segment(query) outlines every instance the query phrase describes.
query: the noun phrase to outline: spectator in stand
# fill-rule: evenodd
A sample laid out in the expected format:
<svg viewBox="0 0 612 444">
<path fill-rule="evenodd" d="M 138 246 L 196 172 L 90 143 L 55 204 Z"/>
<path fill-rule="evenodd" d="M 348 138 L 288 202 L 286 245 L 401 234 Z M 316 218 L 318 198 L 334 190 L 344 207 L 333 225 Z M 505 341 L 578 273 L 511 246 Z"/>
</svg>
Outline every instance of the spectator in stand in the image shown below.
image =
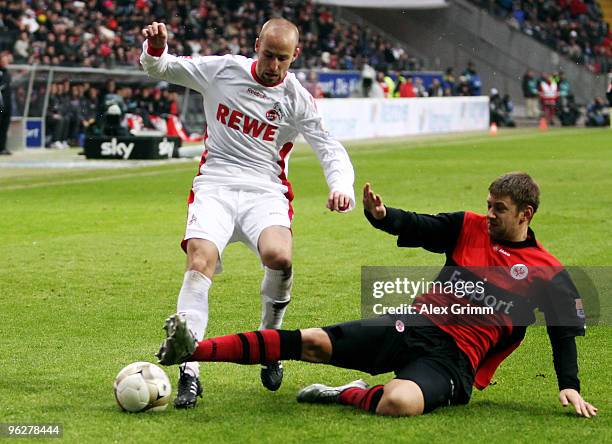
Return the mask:
<svg viewBox="0 0 612 444">
<path fill-rule="evenodd" d="M 400 95 L 400 88 L 402 84 L 406 81 L 406 78 L 401 74 L 403 73 L 398 73 L 394 84 L 394 97 L 399 99 Z"/>
<path fill-rule="evenodd" d="M 376 73 L 375 69 L 366 62 L 363 65 L 361 72 L 362 82 L 362 92 L 364 97 L 370 97 L 371 91 L 374 81 L 376 78 Z"/>
<path fill-rule="evenodd" d="M 579 117 L 580 117 L 581 113 L 579 108 L 575 101 L 574 95 L 570 93 L 566 96 L 559 97 L 557 109 L 557 116 L 562 126 L 575 126 Z"/>
<path fill-rule="evenodd" d="M 69 92 L 65 95 L 67 96 L 65 108 L 66 113 L 65 116 L 68 125 L 67 134 L 67 141 L 70 146 L 77 146 L 79 143 L 79 135 L 82 129 L 81 122 L 82 124 L 83 117 L 81 113 L 82 85 L 76 84 L 76 83 L 69 86 Z"/>
<path fill-rule="evenodd" d="M 294 69 L 330 68 L 351 69 L 356 65 L 355 58 L 363 54 L 370 65 L 382 70 L 418 69 L 418 60 L 370 29 L 336 20 L 330 7 L 314 4 L 311 0 L 296 2 L 288 0 L 265 1 L 236 0 L 220 2 L 203 2 L 199 0 L 181 0 L 177 2 L 166 2 L 145 0 L 127 1 L 63 1 L 35 0 L 6 2 L 1 0 L 0 7 L 1 32 L 14 38 L 9 42 L 11 50 L 16 40 L 24 31 L 32 51 L 25 60 L 30 64 L 48 64 L 97 67 L 134 66 L 137 62 L 142 41 L 139 29 L 157 17 L 170 17 L 168 27 L 174 37 L 170 51 L 184 54 L 219 55 L 228 53 L 252 56 L 254 51 L 250 44 L 266 17 L 279 14 L 297 23 L 303 36 L 302 55 L 295 63 Z M 23 43 L 19 43 L 20 57 L 24 54 Z"/>
<path fill-rule="evenodd" d="M 414 77 L 410 76 L 405 79 L 405 81 L 400 85 L 399 90 L 399 96 L 402 98 L 411 98 L 416 97 L 416 94 L 413 82 L 413 78 Z"/>
<path fill-rule="evenodd" d="M 179 114 L 178 95 L 176 92 L 172 92 L 167 88 L 162 91 L 162 96 L 168 104 L 168 114 L 176 116 L 180 115 Z"/>
<path fill-rule="evenodd" d="M 490 98 L 489 102 L 490 110 L 490 122 L 493 123 L 499 127 L 514 127 L 516 126 L 511 116 L 513 106 L 508 94 L 502 98 L 496 88 L 492 88 L 490 91 Z"/>
<path fill-rule="evenodd" d="M 370 92 L 370 98 L 375 98 L 377 99 L 385 97 L 385 93 L 384 88 L 386 87 L 386 83 L 383 82 L 384 74 L 382 73 L 377 73 L 376 79 L 373 83 Z"/>
<path fill-rule="evenodd" d="M 169 114 L 170 110 L 170 103 L 163 94 L 162 90 L 158 85 L 153 91 L 153 114 L 161 117 L 165 117 Z"/>
<path fill-rule="evenodd" d="M 423 83 L 423 81 L 420 77 L 416 77 L 415 79 L 414 88 L 417 97 L 427 97 L 428 95 L 427 91 Z"/>
<path fill-rule="evenodd" d="M 47 137 L 46 146 L 50 148 L 61 149 L 69 148 L 67 143 L 69 123 L 67 116 L 67 108 L 65 105 L 64 96 L 63 83 L 52 83 L 50 91 L 46 120 L 46 133 Z"/>
<path fill-rule="evenodd" d="M 81 117 L 81 127 L 83 132 L 87 134 L 95 124 L 97 120 L 101 118 L 103 114 L 100 109 L 99 102 L 99 90 L 94 87 L 90 87 L 81 99 L 80 103 Z"/>
<path fill-rule="evenodd" d="M 139 115 L 143 120 L 144 125 L 149 128 L 153 128 L 154 126 L 150 120 L 149 116 L 154 114 L 155 110 L 152 97 L 153 92 L 152 88 L 144 86 L 139 93 L 136 98 L 136 107 L 135 114 Z"/>
<path fill-rule="evenodd" d="M 6 51 L 1 51 L 0 54 L 0 155 L 10 155 L 11 153 L 6 146 L 8 131 L 10 126 L 12 109 L 11 76 L 8 71 L 7 66 L 12 63 L 12 57 L 10 52 Z"/>
<path fill-rule="evenodd" d="M 540 114 L 539 105 L 539 98 L 538 79 L 536 79 L 532 70 L 527 70 L 522 79 L 522 89 L 525 100 L 526 108 L 526 113 L 528 118 L 538 118 Z"/>
<path fill-rule="evenodd" d="M 120 107 L 116 104 L 113 104 L 106 110 L 102 125 L 101 134 L 107 136 L 124 137 L 129 135 L 128 129 L 124 122 L 123 114 Z"/>
<path fill-rule="evenodd" d="M 383 98 L 388 98 L 389 96 L 389 85 L 386 81 L 385 77 L 386 77 L 385 73 L 379 71 L 377 74 L 376 82 L 380 87 L 383 93 Z"/>
<path fill-rule="evenodd" d="M 15 63 L 21 64 L 26 63 L 29 57 L 30 53 L 30 44 L 29 37 L 28 33 L 24 31 L 20 35 L 16 41 L 13 48 L 14 59 Z"/>
<path fill-rule="evenodd" d="M 593 0 L 518 0 L 514 1 L 506 0 L 486 1 L 490 5 L 496 5 L 488 10 L 509 20 L 510 25 L 521 30 L 530 36 L 579 63 L 584 64 L 591 70 L 595 72 L 605 72 L 612 63 L 612 37 L 609 32 L 609 26 L 602 18 L 602 14 L 598 3 Z M 473 2 L 483 6 L 482 0 L 472 0 Z"/>
<path fill-rule="evenodd" d="M 460 76 L 459 79 L 459 83 L 456 90 L 456 94 L 454 95 L 461 96 L 471 96 L 472 91 L 470 87 L 469 81 L 466 76 Z"/>
<path fill-rule="evenodd" d="M 427 91 L 429 97 L 442 97 L 445 95 L 444 90 L 441 83 L 440 82 L 437 78 L 434 78 L 430 86 Z"/>
<path fill-rule="evenodd" d="M 309 93 L 316 99 L 325 97 L 324 96 L 323 88 L 322 88 L 319 82 L 319 74 L 313 70 L 308 73 L 304 86 Z"/>
<path fill-rule="evenodd" d="M 393 79 L 392 75 L 389 73 L 385 73 L 384 76 L 383 80 L 385 83 L 387 87 L 385 91 L 386 92 L 385 97 L 389 98 L 393 98 L 395 95 L 395 82 Z"/>
<path fill-rule="evenodd" d="M 553 76 L 543 71 L 540 82 L 539 91 L 542 108 L 545 117 L 549 125 L 554 125 L 554 118 L 556 111 L 556 106 L 559 95 L 558 90 L 558 86 Z"/>
<path fill-rule="evenodd" d="M 602 127 L 610 125 L 610 114 L 609 107 L 605 103 L 602 97 L 596 97 L 592 103 L 587 107 L 586 120 L 586 127 Z"/>
<path fill-rule="evenodd" d="M 455 77 L 453 71 L 453 67 L 448 67 L 445 72 L 442 82 L 443 87 L 445 92 L 445 96 L 451 96 L 455 95 L 457 86 Z"/>
<path fill-rule="evenodd" d="M 609 107 L 611 107 L 612 109 L 612 68 L 608 74 L 608 79 L 607 96 Z"/>
<path fill-rule="evenodd" d="M 469 85 L 469 89 L 470 93 L 469 95 L 473 96 L 477 96 L 481 95 L 482 82 L 479 74 L 476 72 L 474 62 L 469 61 L 466 68 L 461 75 L 466 78 Z"/>
<path fill-rule="evenodd" d="M 557 78 L 559 97 L 562 98 L 567 98 L 571 93 L 571 87 L 569 82 L 566 77 L 564 72 L 560 71 L 558 74 Z"/>
</svg>

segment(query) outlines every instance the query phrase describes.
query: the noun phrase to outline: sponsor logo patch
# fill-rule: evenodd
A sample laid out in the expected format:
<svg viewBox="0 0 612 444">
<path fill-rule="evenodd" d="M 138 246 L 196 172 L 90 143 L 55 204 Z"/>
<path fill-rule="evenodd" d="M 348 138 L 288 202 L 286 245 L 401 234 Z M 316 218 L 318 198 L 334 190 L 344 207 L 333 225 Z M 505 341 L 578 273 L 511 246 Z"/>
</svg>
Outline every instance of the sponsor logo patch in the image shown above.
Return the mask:
<svg viewBox="0 0 612 444">
<path fill-rule="evenodd" d="M 247 89 L 247 93 L 256 97 L 263 99 L 267 99 L 269 97 L 263 92 L 250 87 Z"/>
</svg>

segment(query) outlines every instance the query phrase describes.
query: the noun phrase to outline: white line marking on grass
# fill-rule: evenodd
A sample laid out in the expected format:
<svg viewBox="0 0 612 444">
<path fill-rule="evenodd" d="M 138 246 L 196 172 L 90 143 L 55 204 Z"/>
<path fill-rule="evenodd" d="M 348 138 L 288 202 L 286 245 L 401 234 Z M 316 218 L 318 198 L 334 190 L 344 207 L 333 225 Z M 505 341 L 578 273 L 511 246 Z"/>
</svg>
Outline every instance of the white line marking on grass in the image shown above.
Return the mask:
<svg viewBox="0 0 612 444">
<path fill-rule="evenodd" d="M 57 181 L 39 182 L 31 184 L 0 186 L 0 191 L 8 191 L 39 188 L 44 187 L 59 186 L 100 182 L 110 180 L 123 179 L 137 177 L 146 177 L 162 175 L 162 174 L 175 173 L 189 170 L 187 169 L 174 169 L 140 172 L 130 172 L 125 174 L 109 175 L 102 176 L 62 180 Z M 191 168 L 194 165 L 190 164 Z"/>
</svg>

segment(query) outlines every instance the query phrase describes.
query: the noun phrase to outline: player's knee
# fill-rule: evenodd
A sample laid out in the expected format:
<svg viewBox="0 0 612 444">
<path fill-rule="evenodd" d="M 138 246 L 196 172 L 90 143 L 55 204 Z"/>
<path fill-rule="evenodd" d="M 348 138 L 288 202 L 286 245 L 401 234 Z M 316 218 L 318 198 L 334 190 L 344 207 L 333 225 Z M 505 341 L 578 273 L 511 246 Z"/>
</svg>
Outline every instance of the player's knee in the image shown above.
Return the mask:
<svg viewBox="0 0 612 444">
<path fill-rule="evenodd" d="M 389 386 L 389 384 L 387 384 L 376 410 L 377 414 L 385 416 L 417 416 L 423 414 L 423 403 L 422 396 L 420 392 L 415 394 L 414 390 L 406 390 L 400 387 Z"/>
<path fill-rule="evenodd" d="M 261 259 L 263 264 L 267 267 L 277 270 L 285 270 L 291 268 L 292 264 L 292 260 L 290 252 L 284 250 L 279 248 L 280 249 L 268 249 L 262 252 L 261 253 Z"/>
<path fill-rule="evenodd" d="M 193 258 L 190 258 L 188 265 L 188 269 L 191 270 L 197 271 L 205 275 L 209 275 L 210 273 L 211 265 L 209 261 L 204 257 L 197 257 Z"/>
<path fill-rule="evenodd" d="M 188 262 L 187 269 L 197 271 L 209 277 L 211 277 L 214 273 L 217 261 L 215 257 L 204 249 L 189 248 L 188 253 Z"/>
<path fill-rule="evenodd" d="M 326 332 L 319 328 L 309 329 L 301 330 L 302 344 L 302 352 L 301 359 L 304 361 L 316 363 L 327 363 L 331 357 L 331 342 Z"/>
<path fill-rule="evenodd" d="M 423 413 L 421 408 L 421 410 L 413 403 L 406 399 L 392 394 L 388 395 L 384 393 L 377 407 L 376 412 L 377 414 L 385 416 L 417 416 Z"/>
</svg>

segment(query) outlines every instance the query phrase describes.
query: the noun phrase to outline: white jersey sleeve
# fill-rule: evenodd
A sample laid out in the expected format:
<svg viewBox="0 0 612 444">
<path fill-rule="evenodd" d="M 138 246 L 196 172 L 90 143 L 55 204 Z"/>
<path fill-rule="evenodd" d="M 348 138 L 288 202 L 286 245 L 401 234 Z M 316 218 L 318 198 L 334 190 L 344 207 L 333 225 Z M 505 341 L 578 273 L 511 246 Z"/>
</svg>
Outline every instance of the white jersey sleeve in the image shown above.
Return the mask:
<svg viewBox="0 0 612 444">
<path fill-rule="evenodd" d="M 347 152 L 343 145 L 332 137 L 323 127 L 322 118 L 317 109 L 314 98 L 304 89 L 300 87 L 298 105 L 296 111 L 295 122 L 296 128 L 304 137 L 307 142 L 313 149 L 323 169 L 328 186 L 332 192 L 338 191 L 348 196 L 350 200 L 349 211 L 355 207 L 354 180 L 354 170 Z"/>
<path fill-rule="evenodd" d="M 148 41 L 143 42 L 143 50 L 140 58 L 140 62 L 145 72 L 151 77 L 187 87 L 204 94 L 219 67 L 222 57 L 218 56 L 179 57 L 169 54 L 167 45 L 160 57 L 153 56 L 148 53 Z"/>
</svg>

